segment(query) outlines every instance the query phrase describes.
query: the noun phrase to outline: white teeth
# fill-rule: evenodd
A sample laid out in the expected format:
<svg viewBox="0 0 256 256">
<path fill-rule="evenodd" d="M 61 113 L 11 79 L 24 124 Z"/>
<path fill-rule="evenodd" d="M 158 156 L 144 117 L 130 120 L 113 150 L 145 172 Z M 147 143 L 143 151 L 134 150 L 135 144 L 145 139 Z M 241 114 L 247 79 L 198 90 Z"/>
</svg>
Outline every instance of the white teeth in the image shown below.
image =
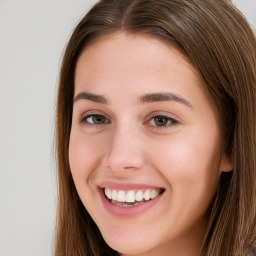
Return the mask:
<svg viewBox="0 0 256 256">
<path fill-rule="evenodd" d="M 107 197 L 107 198 L 111 200 L 112 198 L 112 193 L 110 189 L 108 188 L 105 189 L 105 193 Z"/>
<path fill-rule="evenodd" d="M 144 197 L 143 198 L 143 193 L 140 189 L 136 194 L 136 201 L 142 201 Z"/>
<path fill-rule="evenodd" d="M 118 192 L 117 201 L 124 202 L 126 201 L 126 197 L 125 192 L 121 190 L 121 191 Z"/>
<path fill-rule="evenodd" d="M 133 191 L 129 191 L 126 196 L 126 202 L 135 202 L 135 192 Z"/>
<path fill-rule="evenodd" d="M 154 188 L 153 192 L 152 190 L 150 196 L 151 198 L 152 199 L 156 198 L 159 194 L 159 191 L 156 191 Z"/>
<path fill-rule="evenodd" d="M 150 198 L 150 190 L 146 190 L 144 194 L 144 198 L 145 200 L 149 200 Z"/>
<path fill-rule="evenodd" d="M 112 200 L 117 200 L 118 199 L 118 195 L 116 190 L 113 190 L 112 193 L 111 198 L 112 196 Z"/>
<path fill-rule="evenodd" d="M 147 201 L 151 199 L 155 199 L 160 193 L 160 189 L 152 189 L 154 190 L 148 189 L 143 192 L 142 190 L 139 190 L 136 192 L 132 190 L 128 191 L 121 190 L 117 191 L 118 190 L 112 190 L 109 188 L 105 188 L 104 191 L 105 194 L 108 199 L 120 202 L 134 203 L 135 201 L 140 202 L 144 200 Z"/>
</svg>

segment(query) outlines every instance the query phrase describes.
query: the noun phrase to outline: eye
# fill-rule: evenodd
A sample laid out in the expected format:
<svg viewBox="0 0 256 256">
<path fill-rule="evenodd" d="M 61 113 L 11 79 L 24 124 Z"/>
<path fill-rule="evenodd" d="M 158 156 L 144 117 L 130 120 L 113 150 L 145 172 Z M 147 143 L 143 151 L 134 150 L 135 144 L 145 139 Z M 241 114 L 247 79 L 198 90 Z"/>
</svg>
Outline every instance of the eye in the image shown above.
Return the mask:
<svg viewBox="0 0 256 256">
<path fill-rule="evenodd" d="M 99 125 L 104 124 L 109 122 L 110 121 L 103 116 L 104 115 L 94 114 L 89 114 L 91 115 L 87 115 L 83 117 L 82 118 L 81 122 L 83 123 L 87 123 L 93 125 Z"/>
<path fill-rule="evenodd" d="M 166 116 L 160 115 L 159 115 L 152 117 L 150 120 L 150 124 L 153 126 L 162 127 L 166 127 L 177 124 L 178 122 L 178 121 L 172 118 Z"/>
</svg>

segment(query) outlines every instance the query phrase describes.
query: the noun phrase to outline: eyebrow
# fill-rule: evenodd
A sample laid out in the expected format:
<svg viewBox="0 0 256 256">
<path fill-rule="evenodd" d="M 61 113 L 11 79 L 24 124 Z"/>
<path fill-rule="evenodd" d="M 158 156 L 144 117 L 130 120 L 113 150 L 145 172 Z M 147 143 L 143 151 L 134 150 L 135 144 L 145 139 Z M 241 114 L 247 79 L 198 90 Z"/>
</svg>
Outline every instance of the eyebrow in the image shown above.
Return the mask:
<svg viewBox="0 0 256 256">
<path fill-rule="evenodd" d="M 140 97 L 139 101 L 141 104 L 157 102 L 166 101 L 171 101 L 180 103 L 186 106 L 191 109 L 194 109 L 192 104 L 187 100 L 180 96 L 176 94 L 170 93 L 153 93 L 151 94 L 147 94 Z M 82 92 L 75 96 L 73 103 L 74 103 L 79 100 L 87 100 L 98 103 L 105 104 L 109 104 L 109 103 L 108 99 L 103 96 L 95 94 L 84 92 Z"/>
<path fill-rule="evenodd" d="M 157 102 L 166 101 L 172 101 L 180 103 L 186 106 L 191 109 L 194 109 L 193 105 L 187 100 L 180 96 L 176 94 L 170 93 L 154 93 L 152 94 L 147 94 L 143 96 L 140 98 L 140 102 L 144 104 L 145 103 Z"/>
<path fill-rule="evenodd" d="M 103 96 L 90 93 L 84 92 L 82 92 L 75 96 L 74 100 L 73 101 L 74 104 L 75 102 L 82 99 L 91 101 L 104 104 L 109 104 L 109 101 Z"/>
</svg>

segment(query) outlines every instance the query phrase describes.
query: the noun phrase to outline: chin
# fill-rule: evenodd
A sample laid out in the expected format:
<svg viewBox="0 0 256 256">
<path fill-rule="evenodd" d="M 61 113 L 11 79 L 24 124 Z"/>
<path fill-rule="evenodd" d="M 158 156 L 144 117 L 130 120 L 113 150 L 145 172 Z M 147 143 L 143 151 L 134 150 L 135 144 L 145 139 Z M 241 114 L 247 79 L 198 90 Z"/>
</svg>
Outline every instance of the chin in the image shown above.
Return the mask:
<svg viewBox="0 0 256 256">
<path fill-rule="evenodd" d="M 149 241 L 153 240 L 149 238 L 148 234 L 139 234 L 136 232 L 134 232 L 138 234 L 117 234 L 113 231 L 111 236 L 111 232 L 106 235 L 102 235 L 105 241 L 111 248 L 120 253 L 123 255 L 139 255 L 147 252 L 152 250 L 152 243 Z"/>
</svg>

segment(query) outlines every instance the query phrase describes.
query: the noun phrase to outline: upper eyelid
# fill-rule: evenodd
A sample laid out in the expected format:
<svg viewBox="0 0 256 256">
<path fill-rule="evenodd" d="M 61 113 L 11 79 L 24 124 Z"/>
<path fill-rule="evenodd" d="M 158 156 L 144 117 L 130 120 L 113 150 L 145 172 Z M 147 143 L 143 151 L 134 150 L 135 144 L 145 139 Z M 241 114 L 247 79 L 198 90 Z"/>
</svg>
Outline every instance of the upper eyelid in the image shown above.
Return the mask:
<svg viewBox="0 0 256 256">
<path fill-rule="evenodd" d="M 80 120 L 81 122 L 85 119 L 90 118 L 88 117 L 99 116 L 103 116 L 106 121 L 107 119 L 108 123 L 110 122 L 109 118 L 108 118 L 104 115 L 103 114 L 91 113 L 92 114 L 89 113 L 87 114 L 85 114 L 81 116 Z"/>
<path fill-rule="evenodd" d="M 172 117 L 168 115 L 162 114 L 155 114 L 153 115 L 149 118 L 160 117 L 164 117 L 170 119 L 177 119 L 174 117 Z"/>
<path fill-rule="evenodd" d="M 105 113 L 101 111 L 97 110 L 91 110 L 87 111 L 81 113 L 83 114 L 80 114 L 80 116 L 81 118 L 90 116 L 97 115 L 103 116 L 107 119 L 110 119 L 109 115 L 108 115 Z"/>
<path fill-rule="evenodd" d="M 159 126 L 155 125 L 155 127 L 160 128 L 161 127 L 165 127 L 180 123 L 177 119 L 163 115 L 156 115 L 152 117 L 147 121 L 150 122 L 153 118 L 158 117 L 163 117 L 167 119 L 169 121 L 174 122 L 170 125 Z M 152 126 L 154 126 L 153 124 Z"/>
<path fill-rule="evenodd" d="M 174 121 L 180 122 L 180 120 L 176 115 L 169 113 L 164 112 L 163 114 L 163 111 L 154 111 L 154 112 L 148 115 L 148 120 L 149 120 L 155 117 L 162 116 L 160 117 L 165 117 L 169 119 L 176 120 Z"/>
</svg>

